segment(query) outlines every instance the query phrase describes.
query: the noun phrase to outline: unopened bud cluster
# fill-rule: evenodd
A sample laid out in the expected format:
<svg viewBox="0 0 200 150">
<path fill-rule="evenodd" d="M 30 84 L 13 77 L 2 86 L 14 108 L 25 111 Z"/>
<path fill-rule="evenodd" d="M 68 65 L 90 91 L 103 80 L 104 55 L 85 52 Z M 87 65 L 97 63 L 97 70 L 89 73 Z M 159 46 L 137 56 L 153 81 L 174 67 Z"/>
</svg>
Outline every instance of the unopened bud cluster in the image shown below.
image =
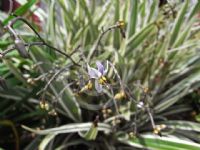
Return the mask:
<svg viewBox="0 0 200 150">
<path fill-rule="evenodd" d="M 112 110 L 108 108 L 103 108 L 102 111 L 103 117 L 105 118 L 109 117 L 112 112 Z"/>
<path fill-rule="evenodd" d="M 159 134 L 161 131 L 162 130 L 166 128 L 166 125 L 164 124 L 160 124 L 162 125 L 158 125 L 154 128 L 153 133 L 155 134 Z"/>
</svg>

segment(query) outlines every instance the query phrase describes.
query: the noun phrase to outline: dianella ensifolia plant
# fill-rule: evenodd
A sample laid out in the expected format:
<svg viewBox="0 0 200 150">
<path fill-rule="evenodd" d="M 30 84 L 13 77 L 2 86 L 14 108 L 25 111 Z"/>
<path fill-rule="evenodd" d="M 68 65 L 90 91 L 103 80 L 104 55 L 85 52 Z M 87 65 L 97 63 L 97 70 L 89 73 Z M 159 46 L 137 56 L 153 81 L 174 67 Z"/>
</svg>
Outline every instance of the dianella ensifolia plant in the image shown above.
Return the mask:
<svg viewBox="0 0 200 150">
<path fill-rule="evenodd" d="M 199 62 L 200 58 L 199 51 L 199 40 L 197 35 L 199 31 L 199 21 L 197 14 L 200 9 L 200 1 L 192 2 L 188 0 L 181 2 L 169 2 L 162 4 L 158 0 L 96 1 L 83 0 L 78 1 L 70 0 L 62 0 L 40 1 L 45 4 L 46 8 L 37 8 L 33 0 L 25 4 L 32 6 L 42 21 L 43 27 L 40 31 L 18 11 L 3 21 L 3 27 L 6 33 L 3 37 L 14 46 L 8 46 L 1 51 L 1 58 L 6 66 L 10 68 L 14 77 L 21 81 L 17 84 L 22 86 L 26 97 L 19 100 L 32 109 L 27 109 L 27 113 L 42 121 L 32 124 L 21 122 L 22 128 L 35 133 L 35 139 L 26 148 L 38 149 L 56 149 L 77 148 L 81 146 L 87 149 L 129 149 L 133 147 L 153 149 L 199 149 L 200 125 L 185 118 L 193 109 L 189 102 L 184 101 L 183 97 L 199 88 Z M 1 79 L 1 85 L 5 91 L 5 81 Z M 18 66 L 18 62 L 23 62 L 27 65 Z M 26 86 L 35 91 L 27 90 Z M 11 96 L 3 99 L 12 99 Z M 5 77 L 9 81 L 9 75 Z M 7 85 L 8 91 L 11 86 Z M 27 59 L 20 59 L 22 57 Z"/>
</svg>

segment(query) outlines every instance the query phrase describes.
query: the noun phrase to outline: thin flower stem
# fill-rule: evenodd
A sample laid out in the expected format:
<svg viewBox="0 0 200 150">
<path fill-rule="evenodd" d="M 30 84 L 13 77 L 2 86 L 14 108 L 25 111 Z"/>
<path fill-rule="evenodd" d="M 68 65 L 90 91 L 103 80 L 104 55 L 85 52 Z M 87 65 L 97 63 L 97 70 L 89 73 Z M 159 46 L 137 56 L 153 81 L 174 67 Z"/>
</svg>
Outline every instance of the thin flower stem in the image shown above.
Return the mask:
<svg viewBox="0 0 200 150">
<path fill-rule="evenodd" d="M 11 14 L 13 10 L 13 0 L 9 0 L 9 7 L 8 14 Z"/>
<path fill-rule="evenodd" d="M 77 52 L 81 46 L 82 45 L 78 45 L 70 54 L 69 56 L 71 56 Z"/>
<path fill-rule="evenodd" d="M 111 86 L 109 86 L 109 88 L 111 92 L 113 101 L 116 111 L 118 115 L 120 114 L 116 100 L 114 98 L 114 94 L 113 90 Z"/>
<path fill-rule="evenodd" d="M 138 104 L 138 103 L 135 97 L 131 92 L 130 88 L 127 86 L 124 88 L 126 89 L 126 93 L 128 97 L 134 104 Z"/>
<path fill-rule="evenodd" d="M 10 25 L 8 25 L 7 28 L 9 31 L 14 37 L 14 39 L 15 39 L 19 38 L 16 33 Z"/>
<path fill-rule="evenodd" d="M 38 96 L 41 92 L 46 92 L 46 91 L 49 86 L 57 76 L 61 74 L 62 72 L 67 70 L 68 68 L 69 67 L 66 67 L 62 68 L 55 73 L 48 81 L 44 88 L 37 93 Z"/>
<path fill-rule="evenodd" d="M 10 52 L 16 49 L 15 45 L 14 47 L 8 48 L 10 49 L 5 50 L 2 52 L 0 52 L 0 55 L 3 57 Z M 39 45 L 44 45 L 44 43 L 42 42 L 33 42 L 29 43 L 25 43 L 24 45 L 28 47 Z"/>
<path fill-rule="evenodd" d="M 117 114 L 119 115 L 115 115 L 104 120 L 104 123 L 108 123 L 113 121 L 113 120 L 117 118 L 122 119 L 124 119 L 124 115 L 122 114 Z"/>
<path fill-rule="evenodd" d="M 138 108 L 136 107 L 134 119 L 135 126 L 134 127 L 134 132 L 136 135 L 137 131 L 137 118 Z"/>
<path fill-rule="evenodd" d="M 94 45 L 93 50 L 92 48 L 91 52 L 88 57 L 88 60 L 90 60 L 90 58 L 94 56 L 95 52 L 96 52 L 98 47 L 100 44 L 101 40 L 106 33 L 114 29 L 119 28 L 119 25 L 116 24 L 116 25 L 111 26 L 105 30 L 101 30 L 103 31 L 99 36 L 95 44 Z"/>
<path fill-rule="evenodd" d="M 121 79 L 119 74 L 118 73 L 118 72 L 112 63 L 108 61 L 109 64 L 114 71 L 117 77 L 120 84 L 121 89 L 124 90 L 124 87 Z"/>
<path fill-rule="evenodd" d="M 1 58 L 2 58 L 8 53 L 16 49 L 14 48 L 16 47 L 12 47 L 8 49 L 3 51 L 4 52 L 0 52 Z"/>
<path fill-rule="evenodd" d="M 153 129 L 155 129 L 156 128 L 154 120 L 152 115 L 150 111 L 150 108 L 148 107 L 146 107 L 147 112 L 149 116 Z"/>
<path fill-rule="evenodd" d="M 70 56 L 64 52 L 48 44 L 40 35 L 28 21 L 22 17 L 14 15 L 16 18 L 11 21 L 10 22 L 7 27 L 9 28 L 13 26 L 12 25 L 16 23 L 19 19 L 20 20 L 30 27 L 32 30 L 38 37 L 43 43 L 43 45 L 45 45 L 51 49 L 52 49 L 68 58 L 72 61 L 73 64 L 80 67 L 80 65 L 75 62 L 71 57 L 72 56 Z"/>
</svg>

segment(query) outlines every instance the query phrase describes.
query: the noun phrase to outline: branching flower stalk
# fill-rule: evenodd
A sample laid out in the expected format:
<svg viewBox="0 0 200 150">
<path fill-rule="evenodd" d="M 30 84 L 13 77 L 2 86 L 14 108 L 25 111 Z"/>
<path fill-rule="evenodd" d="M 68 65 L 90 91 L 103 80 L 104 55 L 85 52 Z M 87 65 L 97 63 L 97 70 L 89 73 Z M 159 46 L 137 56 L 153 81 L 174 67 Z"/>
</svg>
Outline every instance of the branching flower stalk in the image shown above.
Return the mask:
<svg viewBox="0 0 200 150">
<path fill-rule="evenodd" d="M 24 46 L 27 47 L 37 46 L 41 46 L 45 44 L 42 42 L 31 42 L 29 43 L 24 43 Z M 3 51 L 4 52 L 0 52 L 0 58 L 4 58 L 8 53 L 16 49 L 16 47 L 12 47 L 8 49 Z"/>
<path fill-rule="evenodd" d="M 15 47 L 18 51 L 21 56 L 25 58 L 29 58 L 29 55 L 24 44 L 24 43 L 17 34 L 12 27 L 11 23 L 9 23 L 7 27 L 8 31 L 11 33 L 11 37 L 12 37 L 14 41 Z"/>
<path fill-rule="evenodd" d="M 111 26 L 105 30 L 102 28 L 102 32 L 99 36 L 90 53 L 88 56 L 88 60 L 90 60 L 90 58 L 92 58 L 95 54 L 99 45 L 100 45 L 100 43 L 104 35 L 108 32 L 115 29 L 120 29 L 120 31 L 122 35 L 122 37 L 126 38 L 125 37 L 125 31 L 124 33 L 123 29 L 125 25 L 124 21 L 118 21 L 115 25 Z"/>
<path fill-rule="evenodd" d="M 12 34 L 14 36 L 15 40 L 16 42 L 16 40 L 21 42 L 20 45 L 20 47 L 24 46 L 23 47 L 23 49 L 25 48 L 25 44 L 23 44 L 21 40 L 19 40 L 19 38 L 16 33 L 13 29 L 12 26 L 19 20 L 23 22 L 31 28 L 32 30 L 38 37 L 42 42 L 41 43 L 39 42 L 35 43 L 31 43 L 32 47 L 35 44 L 39 46 L 40 45 L 44 45 L 50 48 L 51 49 L 52 49 L 68 58 L 72 61 L 73 64 L 80 67 L 80 65 L 75 62 L 71 57 L 71 56 L 65 53 L 65 52 L 58 49 L 50 45 L 46 42 L 45 41 L 40 35 L 28 21 L 22 17 L 14 15 L 17 18 L 15 18 L 9 22 L 9 24 L 5 27 L 4 28 L 8 29 Z M 1 52 L 1 56 L 3 56 L 9 52 L 17 48 L 18 48 L 19 51 L 19 49 L 17 46 L 16 44 L 16 46 L 8 50 L 5 51 L 7 52 L 2 54 Z M 22 48 L 20 49 L 21 51 Z M 20 54 L 22 54 L 21 52 Z M 25 54 L 24 56 L 26 56 Z"/>
<path fill-rule="evenodd" d="M 70 66 L 68 64 L 67 66 L 62 68 L 57 71 L 56 72 L 48 81 L 44 88 L 36 94 L 38 95 L 42 92 L 44 92 L 44 94 L 47 90 L 47 89 L 52 82 L 53 82 L 55 78 L 61 74 L 63 72 L 69 69 L 68 67 Z"/>
</svg>

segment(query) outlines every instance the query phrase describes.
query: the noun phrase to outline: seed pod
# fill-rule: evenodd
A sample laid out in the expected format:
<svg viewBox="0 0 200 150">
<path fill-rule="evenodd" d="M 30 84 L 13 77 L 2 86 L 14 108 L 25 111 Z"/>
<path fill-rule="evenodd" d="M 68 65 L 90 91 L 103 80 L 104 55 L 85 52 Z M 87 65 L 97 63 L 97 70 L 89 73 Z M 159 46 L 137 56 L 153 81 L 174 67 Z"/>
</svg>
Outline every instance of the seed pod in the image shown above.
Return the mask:
<svg viewBox="0 0 200 150">
<path fill-rule="evenodd" d="M 114 99 L 119 100 L 124 99 L 122 98 L 126 98 L 126 93 L 122 90 L 114 96 Z"/>
<path fill-rule="evenodd" d="M 23 41 L 18 38 L 16 38 L 15 41 L 15 46 L 21 56 L 25 58 L 29 58 L 29 55 L 23 42 L 21 42 Z"/>
</svg>

